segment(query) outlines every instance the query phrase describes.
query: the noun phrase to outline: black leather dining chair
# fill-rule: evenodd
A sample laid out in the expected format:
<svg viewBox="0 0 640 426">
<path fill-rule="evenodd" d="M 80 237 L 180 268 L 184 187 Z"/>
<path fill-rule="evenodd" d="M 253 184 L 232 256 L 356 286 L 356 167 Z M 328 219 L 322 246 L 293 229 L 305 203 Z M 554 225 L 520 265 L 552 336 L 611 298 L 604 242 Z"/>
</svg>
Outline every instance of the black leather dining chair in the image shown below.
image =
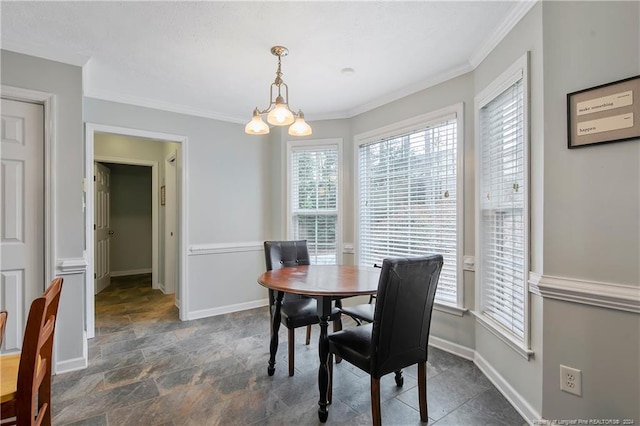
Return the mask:
<svg viewBox="0 0 640 426">
<path fill-rule="evenodd" d="M 295 329 L 301 327 L 307 327 L 306 345 L 310 344 L 311 325 L 319 323 L 316 299 L 307 296 L 285 293 L 281 304 L 281 322 L 288 330 L 288 358 L 289 376 L 294 376 Z M 295 266 L 310 265 L 310 259 L 306 240 L 299 240 L 295 241 L 264 241 L 266 271 Z M 333 307 L 331 316 L 334 332 L 342 329 L 340 311 Z M 271 321 L 273 321 L 276 299 L 276 291 L 269 289 L 269 300 Z"/>
<path fill-rule="evenodd" d="M 436 289 L 443 263 L 443 257 L 439 255 L 410 258 L 384 259 L 378 287 L 373 323 L 340 331 L 328 335 L 330 356 L 336 355 L 371 375 L 371 400 L 373 424 L 377 426 L 381 424 L 380 397 L 380 377 L 393 372 L 398 372 L 402 369 L 418 363 L 418 386 L 420 417 L 423 422 L 428 421 L 426 394 L 426 368 L 430 323 Z M 397 386 L 402 386 L 402 382 L 398 383 L 396 375 Z M 332 367 L 329 374 L 333 374 Z"/>
</svg>

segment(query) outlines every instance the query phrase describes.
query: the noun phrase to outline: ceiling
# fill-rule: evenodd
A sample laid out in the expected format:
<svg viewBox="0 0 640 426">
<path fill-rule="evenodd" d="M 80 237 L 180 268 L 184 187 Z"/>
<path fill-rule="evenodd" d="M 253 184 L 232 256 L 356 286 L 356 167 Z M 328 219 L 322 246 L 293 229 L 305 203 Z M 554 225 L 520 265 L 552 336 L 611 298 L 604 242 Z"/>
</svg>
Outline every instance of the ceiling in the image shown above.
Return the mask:
<svg viewBox="0 0 640 426">
<path fill-rule="evenodd" d="M 3 2 L 1 12 L 1 48 L 85 67 L 83 82 L 85 96 L 134 104 L 236 122 L 248 122 L 254 107 L 266 108 L 269 102 L 269 86 L 275 78 L 277 58 L 270 53 L 271 46 L 284 45 L 290 54 L 282 59 L 283 81 L 289 85 L 291 109 L 302 109 L 308 121 L 350 117 L 474 69 L 533 4 L 529 1 L 387 1 L 295 2 L 273 1 L 249 2 L 228 1 L 202 2 Z M 343 72 L 350 67 L 354 72 Z"/>
</svg>

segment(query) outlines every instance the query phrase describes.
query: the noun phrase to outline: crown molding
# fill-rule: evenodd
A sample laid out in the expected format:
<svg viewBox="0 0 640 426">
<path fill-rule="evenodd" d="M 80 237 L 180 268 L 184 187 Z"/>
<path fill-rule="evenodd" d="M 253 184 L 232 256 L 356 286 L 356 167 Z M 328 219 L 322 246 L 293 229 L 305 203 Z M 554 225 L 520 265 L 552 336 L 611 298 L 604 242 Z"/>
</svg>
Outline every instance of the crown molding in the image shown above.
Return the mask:
<svg viewBox="0 0 640 426">
<path fill-rule="evenodd" d="M 1 45 L 1 49 L 13 52 L 15 53 L 27 55 L 62 63 L 82 67 L 89 61 L 90 56 L 48 47 L 34 45 L 28 43 L 2 40 Z"/>
<path fill-rule="evenodd" d="M 501 24 L 492 32 L 488 38 L 471 56 L 469 60 L 472 69 L 475 69 L 490 53 L 506 36 L 539 0 L 521 0 L 516 3 L 516 5 Z"/>
<path fill-rule="evenodd" d="M 640 287 L 575 279 L 542 275 L 538 283 L 538 288 L 541 295 L 545 298 L 560 300 L 618 310 L 636 313 L 640 313 Z"/>
<path fill-rule="evenodd" d="M 348 119 L 447 81 L 474 70 L 539 0 L 522 0 L 516 2 L 516 5 L 503 22 L 494 30 L 486 41 L 471 56 L 467 62 L 424 80 L 409 85 L 348 110 L 315 114 L 306 114 L 308 122 L 337 119 Z M 208 109 L 196 108 L 190 106 L 109 91 L 93 89 L 87 85 L 84 89 L 84 97 L 120 103 L 222 121 L 241 124 L 245 124 L 248 118 L 229 115 Z M 21 43 L 2 41 L 2 49 L 55 61 L 83 67 L 83 80 L 88 83 L 89 79 L 85 69 L 90 61 L 90 56 Z"/>
<path fill-rule="evenodd" d="M 249 116 L 242 118 L 219 113 L 215 111 L 190 107 L 188 106 L 169 102 L 165 102 L 147 98 L 107 91 L 103 91 L 87 88 L 85 90 L 84 97 L 113 102 L 154 109 L 193 116 L 206 118 L 234 123 L 246 124 Z"/>
<path fill-rule="evenodd" d="M 424 80 L 404 87 L 398 90 L 375 99 L 345 112 L 341 118 L 351 118 L 379 107 L 429 88 L 467 73 L 474 69 L 468 62 L 459 66 L 450 69 Z"/>
</svg>

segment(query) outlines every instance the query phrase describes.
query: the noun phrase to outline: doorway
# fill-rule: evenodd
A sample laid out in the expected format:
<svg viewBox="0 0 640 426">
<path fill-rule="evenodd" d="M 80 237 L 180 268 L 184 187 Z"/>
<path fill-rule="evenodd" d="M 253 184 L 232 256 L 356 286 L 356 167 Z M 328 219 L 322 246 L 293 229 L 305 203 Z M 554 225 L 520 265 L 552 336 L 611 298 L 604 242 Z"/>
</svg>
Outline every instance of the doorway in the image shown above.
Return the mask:
<svg viewBox="0 0 640 426">
<path fill-rule="evenodd" d="M 165 165 L 165 155 L 161 161 L 137 160 L 124 154 L 120 157 L 97 155 L 94 146 L 95 141 L 102 135 L 140 140 L 140 145 L 134 143 L 136 149 L 143 143 L 166 147 L 169 152 L 174 144 L 177 148 L 173 162 L 175 189 L 172 193 L 175 200 L 174 205 L 175 230 L 173 236 L 176 241 L 175 282 L 176 303 L 181 321 L 186 319 L 187 311 L 186 297 L 179 297 L 186 295 L 186 247 L 187 225 L 184 219 L 187 215 L 186 190 L 187 150 L 187 138 L 182 136 L 87 123 L 85 140 L 86 148 L 86 170 L 93 171 L 93 161 L 145 165 L 150 166 L 154 169 L 152 183 L 152 193 L 154 241 L 152 245 L 154 252 L 152 267 L 153 282 L 156 288 L 166 289 L 165 283 L 159 281 L 159 277 L 165 274 L 166 270 L 163 259 L 166 252 L 163 233 L 166 228 L 164 207 L 167 200 L 166 176 L 158 170 Z M 93 252 L 86 257 L 93 259 L 95 255 L 93 251 L 95 237 L 93 227 L 95 191 L 92 184 L 87 189 L 87 220 L 86 247 Z M 95 318 L 94 283 L 92 279 L 87 284 L 86 300 L 87 338 L 95 337 Z M 88 277 L 93 278 L 95 265 L 91 263 Z"/>
</svg>

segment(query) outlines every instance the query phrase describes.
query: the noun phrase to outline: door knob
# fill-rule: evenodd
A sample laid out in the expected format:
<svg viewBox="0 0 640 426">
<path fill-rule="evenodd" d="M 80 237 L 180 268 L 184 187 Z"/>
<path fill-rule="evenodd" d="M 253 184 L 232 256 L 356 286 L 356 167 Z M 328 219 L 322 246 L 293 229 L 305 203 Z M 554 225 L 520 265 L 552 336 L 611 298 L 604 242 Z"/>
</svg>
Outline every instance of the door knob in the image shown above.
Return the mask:
<svg viewBox="0 0 640 426">
<path fill-rule="evenodd" d="M 114 231 L 110 230 L 108 231 L 108 235 L 114 235 Z"/>
</svg>

